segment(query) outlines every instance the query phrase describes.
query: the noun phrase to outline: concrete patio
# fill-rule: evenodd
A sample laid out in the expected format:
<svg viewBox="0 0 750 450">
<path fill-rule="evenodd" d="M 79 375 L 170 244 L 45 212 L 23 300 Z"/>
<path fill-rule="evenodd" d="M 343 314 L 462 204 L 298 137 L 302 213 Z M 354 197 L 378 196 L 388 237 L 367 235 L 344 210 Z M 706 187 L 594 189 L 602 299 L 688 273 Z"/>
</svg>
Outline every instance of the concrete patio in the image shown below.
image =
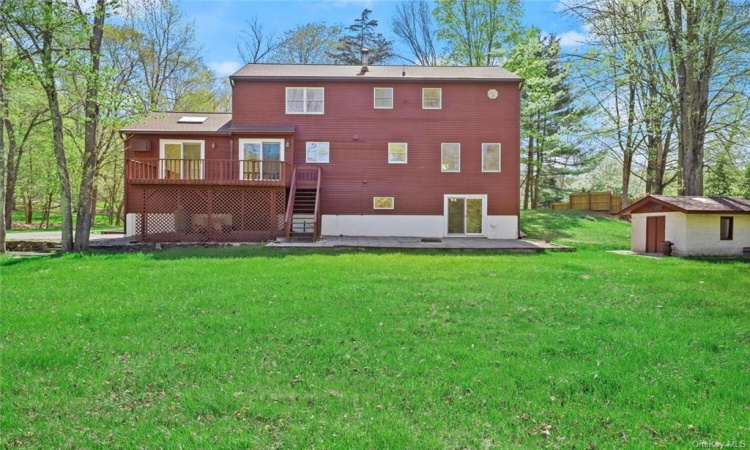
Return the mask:
<svg viewBox="0 0 750 450">
<path fill-rule="evenodd" d="M 266 247 L 277 248 L 316 248 L 323 249 L 346 248 L 411 250 L 423 250 L 427 249 L 468 251 L 481 250 L 514 253 L 536 253 L 548 251 L 575 251 L 575 248 L 536 240 L 502 240 L 477 237 L 456 237 L 434 238 L 410 237 L 343 237 L 325 236 L 316 242 L 287 242 L 282 239 L 268 243 Z M 256 243 L 209 243 L 205 242 L 195 243 L 134 243 L 132 237 L 111 233 L 104 234 L 92 233 L 90 239 L 92 249 L 106 249 L 128 251 L 146 251 L 164 248 L 199 246 L 206 247 L 243 245 Z M 45 251 L 57 251 L 61 237 L 59 231 L 39 232 L 7 233 L 8 249 L 29 247 Z"/>
<path fill-rule="evenodd" d="M 433 249 L 456 250 L 492 250 L 502 252 L 524 252 L 565 251 L 575 251 L 575 248 L 550 243 L 545 241 L 527 240 L 512 240 L 490 239 L 478 237 L 456 237 L 434 238 L 408 237 L 342 237 L 325 236 L 316 242 L 286 242 L 281 240 L 267 244 L 268 247 L 288 248 L 292 247 L 315 248 L 366 248 L 389 249 Z"/>
</svg>

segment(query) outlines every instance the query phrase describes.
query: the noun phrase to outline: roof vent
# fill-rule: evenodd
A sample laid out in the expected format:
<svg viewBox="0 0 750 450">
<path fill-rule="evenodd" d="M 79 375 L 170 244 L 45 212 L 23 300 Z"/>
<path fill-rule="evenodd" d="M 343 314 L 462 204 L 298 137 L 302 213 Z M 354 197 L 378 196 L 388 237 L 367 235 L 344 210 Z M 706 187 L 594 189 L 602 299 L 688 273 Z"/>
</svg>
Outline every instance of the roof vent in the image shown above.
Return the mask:
<svg viewBox="0 0 750 450">
<path fill-rule="evenodd" d="M 361 58 L 362 66 L 360 74 L 361 76 L 369 71 L 368 65 L 368 61 L 369 49 L 365 48 L 361 48 Z"/>
<path fill-rule="evenodd" d="M 191 124 L 200 124 L 204 123 L 207 119 L 207 117 L 203 116 L 182 116 L 178 121 L 178 123 Z"/>
</svg>

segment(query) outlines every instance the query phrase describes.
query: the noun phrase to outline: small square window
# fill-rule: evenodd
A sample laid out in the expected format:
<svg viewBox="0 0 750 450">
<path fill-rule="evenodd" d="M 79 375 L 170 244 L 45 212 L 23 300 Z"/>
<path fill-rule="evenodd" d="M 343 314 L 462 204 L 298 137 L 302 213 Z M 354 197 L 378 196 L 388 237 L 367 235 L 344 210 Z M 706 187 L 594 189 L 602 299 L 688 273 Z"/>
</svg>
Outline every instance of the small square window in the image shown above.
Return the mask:
<svg viewBox="0 0 750 450">
<path fill-rule="evenodd" d="M 460 172 L 460 143 L 443 143 L 441 146 L 441 172 Z"/>
<path fill-rule="evenodd" d="M 442 104 L 441 100 L 442 98 L 442 88 L 423 88 L 422 91 L 423 109 L 442 109 Z"/>
<path fill-rule="evenodd" d="M 733 240 L 733 217 L 720 217 L 720 240 Z"/>
<path fill-rule="evenodd" d="M 498 143 L 482 143 L 482 172 L 501 172 L 501 145 Z"/>
<path fill-rule="evenodd" d="M 374 109 L 393 109 L 393 88 L 374 88 Z"/>
<path fill-rule="evenodd" d="M 330 155 L 329 142 L 306 142 L 306 163 L 329 163 Z"/>
<path fill-rule="evenodd" d="M 406 164 L 408 159 L 408 154 L 407 143 L 388 143 L 388 164 Z"/>
<path fill-rule="evenodd" d="M 394 197 L 373 197 L 373 209 L 379 209 L 394 210 Z"/>
</svg>

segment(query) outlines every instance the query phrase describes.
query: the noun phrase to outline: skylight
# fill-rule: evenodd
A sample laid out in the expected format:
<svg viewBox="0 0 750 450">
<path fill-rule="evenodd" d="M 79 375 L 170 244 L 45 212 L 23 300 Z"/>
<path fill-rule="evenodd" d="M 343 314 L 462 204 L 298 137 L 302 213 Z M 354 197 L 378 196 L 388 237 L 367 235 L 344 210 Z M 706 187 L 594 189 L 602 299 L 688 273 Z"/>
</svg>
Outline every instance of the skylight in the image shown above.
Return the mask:
<svg viewBox="0 0 750 450">
<path fill-rule="evenodd" d="M 178 121 L 178 123 L 199 124 L 200 124 L 204 123 L 207 119 L 207 117 L 201 116 L 182 116 Z"/>
</svg>

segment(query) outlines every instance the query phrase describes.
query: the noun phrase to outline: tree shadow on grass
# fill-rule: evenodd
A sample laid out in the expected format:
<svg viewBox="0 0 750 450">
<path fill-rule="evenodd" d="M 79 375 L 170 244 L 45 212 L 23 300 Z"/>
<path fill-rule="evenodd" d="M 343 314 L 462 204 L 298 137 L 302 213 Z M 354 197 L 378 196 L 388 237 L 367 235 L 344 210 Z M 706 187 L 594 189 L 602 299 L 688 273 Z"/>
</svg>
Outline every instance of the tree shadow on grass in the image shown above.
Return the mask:
<svg viewBox="0 0 750 450">
<path fill-rule="evenodd" d="M 528 238 L 552 241 L 562 239 L 569 239 L 574 237 L 574 229 L 579 228 L 584 215 L 588 215 L 588 212 L 559 212 L 553 215 L 547 211 L 541 212 L 527 210 L 522 213 L 521 228 L 524 232 L 528 234 Z"/>
</svg>

